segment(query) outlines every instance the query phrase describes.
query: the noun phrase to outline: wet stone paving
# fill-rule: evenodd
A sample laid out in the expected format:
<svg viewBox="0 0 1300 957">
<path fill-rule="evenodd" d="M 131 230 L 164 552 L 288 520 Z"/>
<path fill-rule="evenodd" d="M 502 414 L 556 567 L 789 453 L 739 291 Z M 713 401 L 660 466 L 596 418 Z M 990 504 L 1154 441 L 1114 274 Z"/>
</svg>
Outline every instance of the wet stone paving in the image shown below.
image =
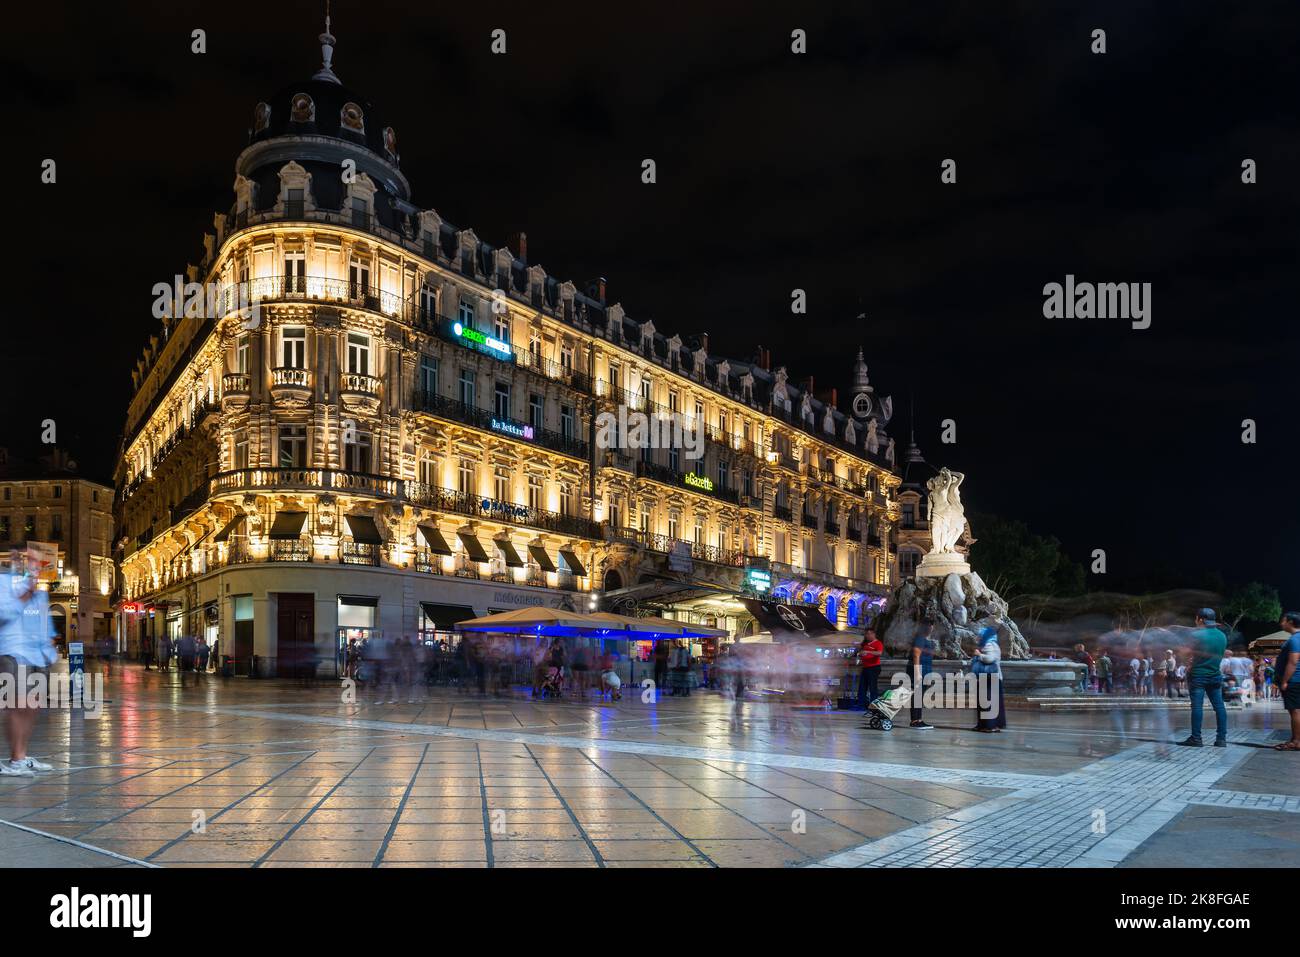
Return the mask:
<svg viewBox="0 0 1300 957">
<path fill-rule="evenodd" d="M 736 704 L 715 691 L 645 703 L 634 693 L 613 704 L 595 699 L 536 702 L 522 688 L 501 698 L 438 688 L 397 703 L 345 700 L 338 685 L 206 677 L 181 689 L 178 676 L 125 667 L 107 678 L 105 711 L 98 720 L 64 710 L 42 715 L 31 751 L 57 768 L 34 778 L 0 778 L 0 863 L 6 866 L 155 867 L 276 867 L 1205 866 L 1204 848 L 1213 845 L 1215 866 L 1300 866 L 1300 756 L 1270 748 L 1285 737 L 1286 715 L 1276 702 L 1231 712 L 1228 749 L 1172 747 L 1187 733 L 1187 710 L 1056 712 L 1013 709 L 1003 735 L 973 734 L 971 712 L 926 712 L 935 730 L 866 731 L 859 713 L 790 712 L 765 700 Z"/>
</svg>

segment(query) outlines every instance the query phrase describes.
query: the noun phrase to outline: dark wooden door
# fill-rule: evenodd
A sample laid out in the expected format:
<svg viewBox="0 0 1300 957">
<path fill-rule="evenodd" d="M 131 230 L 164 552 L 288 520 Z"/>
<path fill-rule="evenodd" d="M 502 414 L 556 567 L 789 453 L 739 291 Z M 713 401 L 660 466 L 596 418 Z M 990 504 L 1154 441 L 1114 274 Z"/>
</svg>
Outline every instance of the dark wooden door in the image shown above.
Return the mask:
<svg viewBox="0 0 1300 957">
<path fill-rule="evenodd" d="M 278 593 L 277 599 L 277 674 L 282 677 L 296 677 L 315 672 L 314 624 L 314 596 L 310 594 L 288 593 Z"/>
</svg>

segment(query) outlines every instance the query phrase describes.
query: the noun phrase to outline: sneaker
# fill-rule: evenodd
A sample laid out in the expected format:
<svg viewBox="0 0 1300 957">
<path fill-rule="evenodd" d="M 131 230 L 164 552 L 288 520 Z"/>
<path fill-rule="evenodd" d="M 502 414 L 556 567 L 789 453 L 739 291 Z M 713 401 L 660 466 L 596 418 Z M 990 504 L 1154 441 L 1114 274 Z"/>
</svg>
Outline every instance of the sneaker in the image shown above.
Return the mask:
<svg viewBox="0 0 1300 957">
<path fill-rule="evenodd" d="M 1187 739 L 1176 743 L 1180 746 L 1195 747 L 1203 747 L 1203 741 L 1199 738 L 1189 736 Z"/>
<path fill-rule="evenodd" d="M 933 730 L 933 726 L 928 724 L 923 721 L 916 721 L 911 722 L 910 727 L 917 730 Z"/>
<path fill-rule="evenodd" d="M 0 761 L 0 776 L 11 776 L 34 777 L 34 771 L 26 766 L 25 762 L 8 760 L 6 761 Z"/>
<path fill-rule="evenodd" d="M 1217 739 L 1214 743 L 1213 747 L 1220 748 L 1226 748 L 1228 745 L 1226 739 Z"/>
<path fill-rule="evenodd" d="M 38 760 L 30 756 L 19 762 L 34 772 L 48 772 L 54 769 L 52 765 Z"/>
</svg>

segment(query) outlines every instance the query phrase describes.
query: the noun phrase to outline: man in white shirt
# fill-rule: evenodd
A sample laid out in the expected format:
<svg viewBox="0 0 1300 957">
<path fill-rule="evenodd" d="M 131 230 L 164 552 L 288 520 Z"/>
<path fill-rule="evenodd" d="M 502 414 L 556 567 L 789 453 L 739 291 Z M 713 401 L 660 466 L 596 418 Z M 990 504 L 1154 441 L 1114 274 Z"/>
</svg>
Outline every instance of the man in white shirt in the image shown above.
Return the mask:
<svg viewBox="0 0 1300 957">
<path fill-rule="evenodd" d="M 1136 654 L 1131 659 L 1129 663 L 1131 693 L 1136 694 L 1141 694 L 1141 675 L 1142 661 Z"/>
</svg>

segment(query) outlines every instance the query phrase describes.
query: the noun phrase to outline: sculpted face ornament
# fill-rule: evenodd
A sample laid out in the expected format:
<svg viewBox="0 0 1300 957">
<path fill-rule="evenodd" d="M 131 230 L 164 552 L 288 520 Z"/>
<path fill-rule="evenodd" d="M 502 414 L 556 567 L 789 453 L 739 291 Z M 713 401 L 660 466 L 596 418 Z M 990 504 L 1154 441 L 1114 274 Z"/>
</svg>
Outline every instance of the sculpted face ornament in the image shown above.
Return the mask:
<svg viewBox="0 0 1300 957">
<path fill-rule="evenodd" d="M 345 104 L 340 113 L 340 121 L 343 127 L 349 129 L 359 132 L 364 132 L 364 115 L 362 110 L 357 104 L 350 102 Z"/>
<path fill-rule="evenodd" d="M 291 117 L 294 122 L 301 123 L 315 122 L 315 111 L 314 102 L 311 97 L 306 94 L 300 93 L 293 97 L 291 103 Z"/>
</svg>

